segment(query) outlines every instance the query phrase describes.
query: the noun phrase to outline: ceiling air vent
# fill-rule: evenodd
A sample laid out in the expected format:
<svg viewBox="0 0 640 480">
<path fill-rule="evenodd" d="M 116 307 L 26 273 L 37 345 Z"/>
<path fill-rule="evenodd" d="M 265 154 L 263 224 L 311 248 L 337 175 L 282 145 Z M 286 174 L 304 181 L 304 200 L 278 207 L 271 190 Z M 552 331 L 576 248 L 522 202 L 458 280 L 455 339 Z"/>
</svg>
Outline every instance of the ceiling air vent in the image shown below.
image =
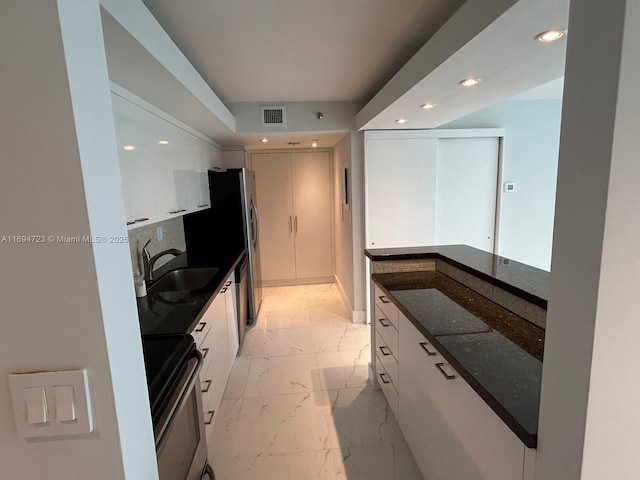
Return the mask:
<svg viewBox="0 0 640 480">
<path fill-rule="evenodd" d="M 266 127 L 273 126 L 286 126 L 286 111 L 284 106 L 261 106 L 261 124 Z"/>
</svg>

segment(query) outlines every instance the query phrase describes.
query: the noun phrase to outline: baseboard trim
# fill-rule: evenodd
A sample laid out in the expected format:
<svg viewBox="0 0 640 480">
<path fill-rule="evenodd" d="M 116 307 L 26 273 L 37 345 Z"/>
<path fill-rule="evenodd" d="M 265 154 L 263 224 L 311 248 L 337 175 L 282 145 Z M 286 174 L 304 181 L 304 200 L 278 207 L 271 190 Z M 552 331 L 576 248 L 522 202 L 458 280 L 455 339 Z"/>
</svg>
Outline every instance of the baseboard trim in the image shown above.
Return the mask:
<svg viewBox="0 0 640 480">
<path fill-rule="evenodd" d="M 308 285 L 312 284 L 335 283 L 335 277 L 317 277 L 315 278 L 296 279 L 274 280 L 263 280 L 262 285 L 264 287 L 285 286 Z"/>
<path fill-rule="evenodd" d="M 365 324 L 367 323 L 367 319 L 366 310 L 353 310 L 353 315 L 352 322 L 355 324 Z"/>
</svg>

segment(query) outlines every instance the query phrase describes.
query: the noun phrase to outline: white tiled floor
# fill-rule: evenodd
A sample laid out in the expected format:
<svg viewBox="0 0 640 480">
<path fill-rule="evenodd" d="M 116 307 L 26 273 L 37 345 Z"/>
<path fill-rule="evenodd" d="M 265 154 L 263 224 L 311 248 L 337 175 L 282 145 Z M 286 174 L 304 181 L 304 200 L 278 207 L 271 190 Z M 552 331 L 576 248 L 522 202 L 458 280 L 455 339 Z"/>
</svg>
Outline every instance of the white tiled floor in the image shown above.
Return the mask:
<svg viewBox="0 0 640 480">
<path fill-rule="evenodd" d="M 352 325 L 334 284 L 266 288 L 258 324 L 247 333 L 241 356 L 235 362 L 222 405 L 209 441 L 209 459 L 219 480 L 361 480 L 423 480 L 382 393 L 371 389 L 368 368 L 370 357 L 368 325 Z"/>
</svg>

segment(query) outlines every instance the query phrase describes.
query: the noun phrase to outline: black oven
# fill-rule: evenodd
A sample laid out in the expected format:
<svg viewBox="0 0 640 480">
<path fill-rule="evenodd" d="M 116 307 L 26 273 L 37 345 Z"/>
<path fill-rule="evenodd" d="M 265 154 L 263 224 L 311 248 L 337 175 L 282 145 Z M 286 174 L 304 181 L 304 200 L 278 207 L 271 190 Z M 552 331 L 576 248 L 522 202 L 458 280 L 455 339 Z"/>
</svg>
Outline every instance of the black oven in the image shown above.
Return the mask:
<svg viewBox="0 0 640 480">
<path fill-rule="evenodd" d="M 215 477 L 207 463 L 207 449 L 199 375 L 202 364 L 202 355 L 197 351 L 192 336 L 185 334 L 177 335 L 159 335 L 143 336 L 143 346 L 147 375 L 160 480 L 200 480 Z"/>
</svg>

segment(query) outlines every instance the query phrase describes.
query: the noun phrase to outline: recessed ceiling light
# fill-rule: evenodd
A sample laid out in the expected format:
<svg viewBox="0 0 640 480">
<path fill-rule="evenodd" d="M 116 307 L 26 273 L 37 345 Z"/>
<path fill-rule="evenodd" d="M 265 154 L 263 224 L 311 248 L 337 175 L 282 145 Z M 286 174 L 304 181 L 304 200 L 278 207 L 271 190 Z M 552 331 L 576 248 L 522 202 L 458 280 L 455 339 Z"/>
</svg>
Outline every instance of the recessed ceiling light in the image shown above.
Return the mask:
<svg viewBox="0 0 640 480">
<path fill-rule="evenodd" d="M 318 147 L 318 140 L 312 140 L 311 146 L 315 148 L 316 147 Z"/>
<path fill-rule="evenodd" d="M 269 141 L 267 138 L 263 138 L 259 140 L 261 141 L 259 142 L 266 143 Z"/>
<path fill-rule="evenodd" d="M 466 87 L 470 87 L 475 86 L 479 83 L 480 83 L 481 79 L 477 78 L 468 78 L 459 82 L 462 86 Z"/>
<path fill-rule="evenodd" d="M 558 40 L 564 36 L 564 32 L 561 30 L 549 30 L 538 35 L 534 38 L 537 40 L 544 43 L 549 43 Z"/>
<path fill-rule="evenodd" d="M 422 105 L 421 104 L 421 108 L 426 110 L 435 108 L 436 104 L 431 103 L 427 103 Z"/>
<path fill-rule="evenodd" d="M 166 140 L 161 140 L 157 142 L 162 145 L 167 145 L 169 142 Z"/>
<path fill-rule="evenodd" d="M 135 146 L 131 145 L 125 145 L 124 144 L 123 149 L 127 151 L 135 150 L 136 148 Z"/>
<path fill-rule="evenodd" d="M 403 124 L 407 122 L 408 120 L 404 118 L 401 118 L 396 120 L 396 123 L 401 124 Z"/>
</svg>

